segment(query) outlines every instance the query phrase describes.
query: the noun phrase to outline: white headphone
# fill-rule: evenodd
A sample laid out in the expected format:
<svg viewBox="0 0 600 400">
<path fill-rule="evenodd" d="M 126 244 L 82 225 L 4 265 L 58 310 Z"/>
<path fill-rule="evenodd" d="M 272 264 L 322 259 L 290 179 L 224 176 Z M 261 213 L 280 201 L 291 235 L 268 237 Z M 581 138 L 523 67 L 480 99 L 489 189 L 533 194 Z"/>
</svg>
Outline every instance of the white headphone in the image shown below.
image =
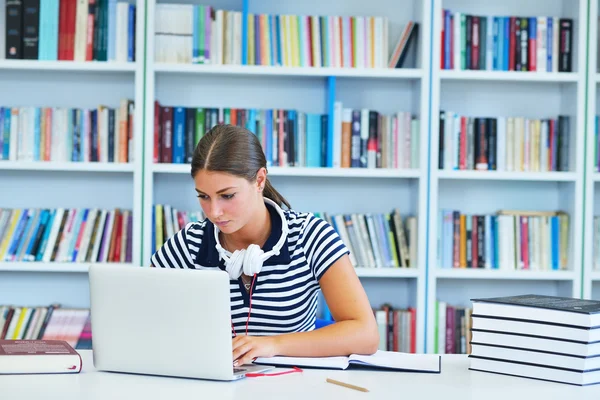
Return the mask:
<svg viewBox="0 0 600 400">
<path fill-rule="evenodd" d="M 239 250 L 235 250 L 233 254 L 222 247 L 219 240 L 219 228 L 214 224 L 214 235 L 216 244 L 216 248 L 220 256 L 225 262 L 226 270 L 233 281 L 241 277 L 242 271 L 248 276 L 252 276 L 259 273 L 262 268 L 263 262 L 274 255 L 279 255 L 281 249 L 286 242 L 289 229 L 282 209 L 273 201 L 265 197 L 264 201 L 275 208 L 282 220 L 282 229 L 281 236 L 273 248 L 265 253 L 257 244 L 251 244 L 247 249 Z"/>
</svg>

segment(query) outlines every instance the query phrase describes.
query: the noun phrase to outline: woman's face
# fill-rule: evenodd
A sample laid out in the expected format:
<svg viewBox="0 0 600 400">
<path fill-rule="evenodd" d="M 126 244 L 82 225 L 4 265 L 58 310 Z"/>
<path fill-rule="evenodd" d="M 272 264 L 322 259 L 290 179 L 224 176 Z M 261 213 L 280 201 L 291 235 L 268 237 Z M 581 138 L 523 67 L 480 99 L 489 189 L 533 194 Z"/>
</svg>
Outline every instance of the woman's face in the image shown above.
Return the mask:
<svg viewBox="0 0 600 400">
<path fill-rule="evenodd" d="M 195 187 L 202 209 L 207 218 L 224 233 L 229 234 L 236 232 L 250 221 L 258 204 L 262 203 L 262 197 L 256 182 L 252 183 L 245 179 L 223 172 L 208 171 L 203 169 L 197 172 L 194 178 Z"/>
</svg>

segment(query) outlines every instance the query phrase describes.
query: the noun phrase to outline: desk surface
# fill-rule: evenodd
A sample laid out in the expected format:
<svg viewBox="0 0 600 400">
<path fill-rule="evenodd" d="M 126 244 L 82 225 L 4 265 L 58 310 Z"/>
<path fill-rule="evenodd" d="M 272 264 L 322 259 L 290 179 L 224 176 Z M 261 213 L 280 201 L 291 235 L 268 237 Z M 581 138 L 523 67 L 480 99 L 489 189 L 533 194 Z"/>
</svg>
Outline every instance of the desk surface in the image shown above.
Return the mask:
<svg viewBox="0 0 600 400">
<path fill-rule="evenodd" d="M 0 376 L 0 391 L 2 399 L 57 399 L 64 400 L 97 399 L 141 399 L 145 400 L 162 399 L 259 399 L 312 400 L 336 398 L 353 399 L 373 398 L 384 399 L 430 399 L 459 400 L 477 399 L 496 400 L 537 399 L 541 400 L 560 399 L 600 399 L 600 385 L 581 387 L 485 373 L 468 370 L 469 360 L 465 355 L 442 355 L 442 374 L 422 374 L 359 370 L 343 371 L 309 369 L 304 372 L 272 377 L 249 378 L 232 382 L 222 382 L 102 372 L 94 370 L 91 350 L 80 351 L 84 362 L 82 372 L 78 374 L 40 375 L 10 375 Z M 327 377 L 368 388 L 371 392 L 365 393 L 324 382 Z"/>
</svg>

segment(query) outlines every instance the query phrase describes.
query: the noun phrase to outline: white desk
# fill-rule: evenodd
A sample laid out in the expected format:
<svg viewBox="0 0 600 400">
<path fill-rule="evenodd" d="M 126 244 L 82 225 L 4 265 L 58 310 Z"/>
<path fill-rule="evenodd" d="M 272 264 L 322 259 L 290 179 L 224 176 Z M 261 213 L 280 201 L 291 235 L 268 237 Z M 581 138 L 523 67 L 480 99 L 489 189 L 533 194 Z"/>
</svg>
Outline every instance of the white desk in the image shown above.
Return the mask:
<svg viewBox="0 0 600 400">
<path fill-rule="evenodd" d="M 84 362 L 81 374 L 41 375 L 12 375 L 0 376 L 0 398 L 9 400 L 50 399 L 70 400 L 91 399 L 129 399 L 133 400 L 174 399 L 214 400 L 223 399 L 278 399 L 282 400 L 354 399 L 374 398 L 387 400 L 430 399 L 457 400 L 501 400 L 600 399 L 600 385 L 580 387 L 472 371 L 468 370 L 469 362 L 467 356 L 457 355 L 442 356 L 442 374 L 418 374 L 376 371 L 361 371 L 305 370 L 301 373 L 271 377 L 249 378 L 233 382 L 222 382 L 101 372 L 94 370 L 91 350 L 80 351 Z M 368 388 L 371 392 L 365 393 L 324 382 L 327 377 Z"/>
</svg>

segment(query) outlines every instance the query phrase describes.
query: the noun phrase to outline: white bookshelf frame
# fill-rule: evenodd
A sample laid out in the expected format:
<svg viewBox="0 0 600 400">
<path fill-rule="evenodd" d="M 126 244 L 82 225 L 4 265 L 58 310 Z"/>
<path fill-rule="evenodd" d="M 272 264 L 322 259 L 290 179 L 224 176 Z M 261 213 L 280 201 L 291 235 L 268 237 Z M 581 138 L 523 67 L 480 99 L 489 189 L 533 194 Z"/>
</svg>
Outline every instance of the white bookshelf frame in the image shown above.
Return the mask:
<svg viewBox="0 0 600 400">
<path fill-rule="evenodd" d="M 127 163 L 80 162 L 48 162 L 0 161 L 0 182 L 5 172 L 22 172 L 27 174 L 40 173 L 49 184 L 46 190 L 52 190 L 53 174 L 66 172 L 70 173 L 87 174 L 93 180 L 98 173 L 109 173 L 113 176 L 122 174 L 131 175 L 132 195 L 130 208 L 134 214 L 132 232 L 132 263 L 118 263 L 124 267 L 141 264 L 141 218 L 143 206 L 142 202 L 143 150 L 142 142 L 143 136 L 144 65 L 145 0 L 136 0 L 136 61 L 130 63 L 89 61 L 91 62 L 18 60 L 0 58 L 0 80 L 5 71 L 17 73 L 24 72 L 34 72 L 41 76 L 48 73 L 71 74 L 71 73 L 84 74 L 92 79 L 96 76 L 120 77 L 124 74 L 130 79 L 134 89 L 133 99 L 135 103 L 134 120 L 134 161 Z M 89 307 L 89 299 L 73 293 L 88 293 L 88 281 L 77 277 L 87 273 L 90 263 L 34 262 L 2 262 L 0 264 L 0 304 L 14 304 L 11 299 L 3 298 L 1 287 L 14 285 L 23 287 L 23 282 L 34 279 L 33 276 L 58 273 L 63 274 L 56 281 L 56 285 L 44 286 L 45 293 L 32 292 L 27 295 L 28 301 L 26 305 L 46 305 L 46 299 L 51 298 L 58 303 L 63 303 L 67 306 L 80 307 Z M 46 208 L 42 197 L 37 207 Z M 2 19 L 0 26 L 4 30 L 4 20 Z M 0 1 L 0 6 L 5 7 L 4 1 Z M 66 197 L 74 193 L 65 193 Z"/>
<path fill-rule="evenodd" d="M 588 24 L 589 30 L 588 53 L 587 102 L 586 159 L 585 166 L 585 196 L 584 200 L 585 212 L 584 225 L 581 231 L 584 237 L 583 258 L 583 274 L 584 280 L 582 297 L 588 299 L 593 298 L 593 284 L 600 282 L 600 271 L 593 271 L 593 222 L 595 205 L 600 199 L 596 198 L 595 193 L 596 185 L 600 184 L 600 173 L 595 171 L 594 162 L 594 130 L 596 110 L 598 103 L 597 93 L 600 86 L 600 75 L 597 68 L 598 56 L 598 50 L 596 40 L 598 36 L 598 17 L 599 13 L 598 0 L 589 0 L 589 7 Z"/>
<path fill-rule="evenodd" d="M 430 3 L 426 0 L 420 4 L 421 10 L 420 16 L 422 23 L 419 30 L 420 54 L 420 68 L 390 69 L 283 67 L 235 65 L 198 65 L 154 63 L 154 27 L 150 23 L 147 30 L 146 127 L 154 127 L 154 106 L 157 77 L 181 75 L 197 75 L 247 77 L 260 76 L 296 79 L 308 79 L 333 77 L 354 79 L 359 81 L 365 79 L 376 80 L 420 82 L 420 103 L 418 108 L 421 142 L 419 152 L 420 168 L 416 170 L 319 168 L 269 167 L 269 176 L 279 177 L 302 178 L 317 180 L 325 178 L 334 178 L 347 179 L 348 185 L 359 183 L 364 179 L 377 178 L 386 178 L 386 184 L 395 185 L 401 180 L 416 181 L 418 189 L 418 257 L 420 261 L 417 269 L 402 269 L 356 268 L 359 278 L 380 279 L 400 279 L 409 281 L 408 285 L 415 285 L 416 301 L 411 305 L 417 309 L 417 350 L 423 352 L 425 329 L 425 266 L 423 262 L 426 248 L 427 210 L 426 204 L 427 188 L 427 162 L 428 152 L 427 145 L 429 93 L 429 81 L 427 73 L 429 62 L 429 29 Z M 144 178 L 144 221 L 152 221 L 152 209 L 156 177 L 162 174 L 178 174 L 190 176 L 190 166 L 186 164 L 153 164 L 153 143 L 148 139 L 153 137 L 153 129 L 148 128 L 146 132 L 145 162 L 144 167 L 147 172 Z M 143 264 L 148 264 L 151 256 L 151 248 L 149 224 L 144 224 Z M 147 21 L 154 21 L 156 0 L 150 0 L 147 9 Z M 301 203 L 297 209 L 302 209 Z M 392 210 L 379 210 L 387 212 Z"/>
<path fill-rule="evenodd" d="M 430 147 L 430 189 L 428 238 L 427 301 L 427 331 L 426 352 L 433 352 L 435 343 L 436 309 L 436 300 L 447 301 L 439 297 L 438 283 L 459 279 L 463 286 L 486 288 L 492 281 L 496 287 L 499 283 L 509 287 L 515 282 L 529 282 L 533 285 L 537 282 L 555 282 L 570 285 L 572 297 L 580 297 L 582 285 L 581 272 L 582 256 L 580 250 L 583 244 L 580 233 L 583 227 L 583 163 L 584 141 L 582 135 L 578 135 L 576 142 L 576 151 L 571 153 L 570 162 L 571 171 L 538 173 L 530 172 L 465 171 L 438 170 L 439 145 L 439 112 L 441 108 L 442 82 L 450 81 L 507 83 L 512 82 L 535 83 L 539 85 L 567 84 L 576 86 L 577 115 L 572 116 L 576 121 L 577 131 L 582 132 L 585 120 L 585 96 L 586 90 L 585 51 L 587 40 L 585 33 L 587 17 L 587 0 L 580 0 L 579 11 L 575 26 L 578 30 L 577 41 L 573 41 L 573 47 L 577 46 L 577 59 L 573 58 L 573 65 L 577 67 L 577 71 L 569 73 L 551 73 L 503 71 L 444 70 L 440 68 L 441 42 L 439 34 L 442 22 L 443 0 L 433 0 L 432 81 Z M 450 180 L 459 181 L 496 181 L 521 182 L 525 181 L 538 182 L 566 182 L 574 184 L 573 208 L 574 212 L 570 216 L 570 240 L 571 250 L 570 267 L 573 271 L 521 271 L 442 269 L 437 266 L 437 249 L 440 183 Z M 502 11 L 492 15 L 515 15 L 510 10 Z M 462 303 L 467 305 L 471 300 L 465 296 Z M 459 11 L 465 12 L 465 2 Z M 535 286 L 527 286 L 534 291 Z"/>
</svg>

